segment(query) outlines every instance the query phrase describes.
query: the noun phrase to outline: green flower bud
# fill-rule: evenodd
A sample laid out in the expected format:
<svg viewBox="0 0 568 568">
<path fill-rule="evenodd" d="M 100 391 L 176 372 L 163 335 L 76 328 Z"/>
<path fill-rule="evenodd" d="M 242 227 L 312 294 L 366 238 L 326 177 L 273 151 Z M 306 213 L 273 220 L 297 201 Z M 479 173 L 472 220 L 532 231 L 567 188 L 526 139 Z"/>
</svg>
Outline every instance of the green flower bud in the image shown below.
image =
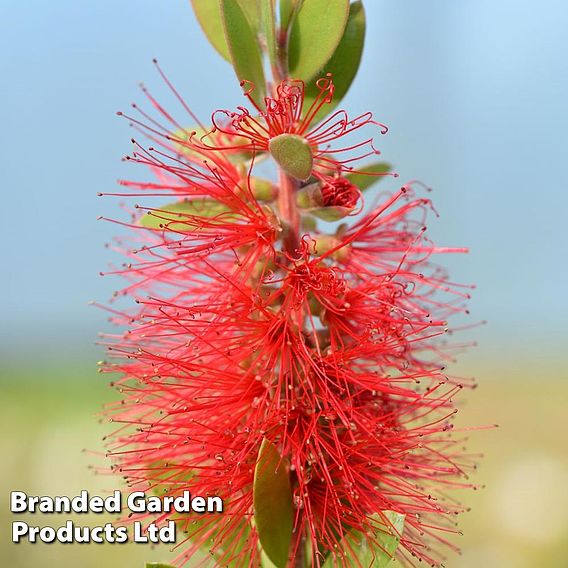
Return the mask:
<svg viewBox="0 0 568 568">
<path fill-rule="evenodd" d="M 311 209 L 315 207 L 322 207 L 324 204 L 321 188 L 321 182 L 310 184 L 300 189 L 296 195 L 297 206 L 304 209 Z"/>
<path fill-rule="evenodd" d="M 311 146 L 305 138 L 294 134 L 282 134 L 272 138 L 269 142 L 269 150 L 274 159 L 285 172 L 296 179 L 304 181 L 308 179 L 311 175 L 313 167 L 313 155 Z"/>
<path fill-rule="evenodd" d="M 254 196 L 256 200 L 269 202 L 275 200 L 279 191 L 272 181 L 263 178 L 251 177 L 250 182 L 251 189 Z"/>
<path fill-rule="evenodd" d="M 322 255 L 339 246 L 341 240 L 335 236 L 331 235 L 318 235 L 314 238 L 315 242 L 315 251 L 317 255 Z M 348 244 L 336 250 L 331 254 L 331 258 L 340 262 L 347 260 L 352 246 Z"/>
</svg>

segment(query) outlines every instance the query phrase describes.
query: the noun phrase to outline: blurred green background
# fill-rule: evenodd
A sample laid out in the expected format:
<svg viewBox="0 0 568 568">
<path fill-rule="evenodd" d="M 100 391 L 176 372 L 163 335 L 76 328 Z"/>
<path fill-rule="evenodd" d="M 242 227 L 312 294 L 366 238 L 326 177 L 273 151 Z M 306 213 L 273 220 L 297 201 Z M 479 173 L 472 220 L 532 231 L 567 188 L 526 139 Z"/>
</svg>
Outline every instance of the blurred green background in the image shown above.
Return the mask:
<svg viewBox="0 0 568 568">
<path fill-rule="evenodd" d="M 474 480 L 486 488 L 461 497 L 472 509 L 463 518 L 462 556 L 448 558 L 447 568 L 566 568 L 568 555 L 568 374 L 564 360 L 567 342 L 568 303 L 565 290 L 568 277 L 566 222 L 568 191 L 565 170 L 568 86 L 565 39 L 568 5 L 562 0 L 474 0 L 417 2 L 413 0 L 367 0 L 367 45 L 359 75 L 344 104 L 351 114 L 370 109 L 392 129 L 378 144 L 386 159 L 395 163 L 402 180 L 419 178 L 435 189 L 432 195 L 441 216 L 428 227 L 439 244 L 471 247 L 468 257 L 444 259 L 456 280 L 479 284 L 471 304 L 473 321 L 487 319 L 489 324 L 462 335 L 480 342 L 452 370 L 457 374 L 476 376 L 481 387 L 464 395 L 459 420 L 464 427 L 499 423 L 499 429 L 471 431 L 470 448 L 485 455 Z M 95 474 L 88 466 L 103 463 L 101 439 L 108 425 L 97 422 L 102 404 L 114 396 L 105 378 L 94 371 L 102 350 L 93 345 L 98 330 L 109 330 L 103 313 L 87 306 L 88 300 L 104 301 L 120 283 L 96 276 L 114 258 L 103 245 L 118 229 L 95 221 L 98 215 L 120 216 L 117 200 L 96 198 L 97 191 L 113 191 L 116 178 L 133 175 L 119 158 L 129 150 L 130 130 L 113 113 L 140 98 L 135 85 L 142 79 L 171 107 L 172 103 L 149 62 L 156 55 L 193 108 L 205 121 L 213 110 L 243 104 L 232 70 L 208 47 L 185 0 L 28 1 L 0 0 L 0 107 L 3 202 L 0 349 L 0 456 L 0 558 L 10 568 L 140 567 L 145 560 L 170 558 L 167 549 L 152 550 L 142 545 L 11 545 L 8 491 L 18 489 L 33 494 L 74 494 L 85 488 L 95 493 L 115 488 L 116 479 Z"/>
</svg>

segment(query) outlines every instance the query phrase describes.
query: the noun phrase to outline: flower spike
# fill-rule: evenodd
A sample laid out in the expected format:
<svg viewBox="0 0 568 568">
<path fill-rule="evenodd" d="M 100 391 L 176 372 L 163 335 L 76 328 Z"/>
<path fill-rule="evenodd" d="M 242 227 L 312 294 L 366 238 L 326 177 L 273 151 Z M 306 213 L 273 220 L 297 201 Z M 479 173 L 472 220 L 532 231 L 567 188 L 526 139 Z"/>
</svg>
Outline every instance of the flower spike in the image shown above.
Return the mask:
<svg viewBox="0 0 568 568">
<path fill-rule="evenodd" d="M 271 34 L 263 21 L 262 42 L 272 41 L 274 84 L 262 85 L 271 95 L 259 100 L 250 81 L 240 83 L 251 106 L 213 112 L 211 124 L 201 123 L 156 62 L 157 69 L 183 115 L 165 108 L 144 86 L 142 91 L 150 110 L 135 103 L 126 118 L 136 133 L 126 162 L 148 170 L 150 181 L 121 180 L 120 195 L 134 198 L 125 218 L 113 221 L 127 232 L 111 246 L 126 262 L 107 271 L 125 280 L 108 310 L 117 330 L 101 336 L 109 357 L 100 370 L 119 375 L 114 384 L 121 396 L 105 410 L 116 430 L 107 439 L 110 472 L 120 472 L 130 488 L 176 498 L 188 490 L 193 495 L 222 497 L 223 513 L 190 514 L 182 511 L 134 516 L 145 523 L 174 521 L 178 532 L 174 565 L 257 568 L 269 560 L 279 568 L 321 568 L 386 565 L 395 557 L 409 568 L 421 562 L 441 567 L 456 529 L 455 517 L 465 510 L 450 492 L 473 487 L 469 477 L 477 458 L 463 449 L 463 437 L 455 425 L 456 397 L 471 382 L 449 375 L 445 367 L 464 346 L 448 341 L 453 319 L 466 317 L 471 286 L 455 283 L 439 261 L 444 255 L 466 253 L 466 249 L 434 245 L 425 228 L 434 209 L 422 183 L 413 181 L 363 201 L 362 193 L 374 175 L 393 175 L 387 163 L 358 166 L 360 160 L 379 154 L 367 129 L 388 132 L 368 111 L 352 118 L 343 109 L 319 120 L 336 91 L 331 73 L 316 80 L 316 92 L 286 74 L 287 29 Z M 232 58 L 241 26 L 251 38 L 256 33 L 249 13 L 239 9 L 242 17 L 230 22 Z M 238 60 L 241 73 L 247 57 Z"/>
</svg>

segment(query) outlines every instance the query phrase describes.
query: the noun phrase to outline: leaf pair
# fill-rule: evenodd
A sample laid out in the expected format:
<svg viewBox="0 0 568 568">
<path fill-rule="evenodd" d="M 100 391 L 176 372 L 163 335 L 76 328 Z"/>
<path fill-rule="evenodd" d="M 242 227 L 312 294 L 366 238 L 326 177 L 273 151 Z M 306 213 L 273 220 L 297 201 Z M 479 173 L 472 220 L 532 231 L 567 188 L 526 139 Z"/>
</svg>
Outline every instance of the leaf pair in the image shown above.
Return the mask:
<svg viewBox="0 0 568 568">
<path fill-rule="evenodd" d="M 239 80 L 252 83 L 254 88 L 249 95 L 260 106 L 266 93 L 266 82 L 263 63 L 265 50 L 274 69 L 281 47 L 285 50 L 283 59 L 290 78 L 303 80 L 306 84 L 306 108 L 319 95 L 315 81 L 330 72 L 333 76 L 335 85 L 335 95 L 332 103 L 324 107 L 315 118 L 319 121 L 336 106 L 346 94 L 357 72 L 361 58 L 365 35 L 365 14 L 361 0 L 350 4 L 348 0 L 280 0 L 280 26 L 290 33 L 277 33 L 273 0 L 191 0 L 200 25 L 211 43 L 223 57 L 232 63 Z M 277 45 L 277 35 L 290 38 L 286 47 Z"/>
</svg>

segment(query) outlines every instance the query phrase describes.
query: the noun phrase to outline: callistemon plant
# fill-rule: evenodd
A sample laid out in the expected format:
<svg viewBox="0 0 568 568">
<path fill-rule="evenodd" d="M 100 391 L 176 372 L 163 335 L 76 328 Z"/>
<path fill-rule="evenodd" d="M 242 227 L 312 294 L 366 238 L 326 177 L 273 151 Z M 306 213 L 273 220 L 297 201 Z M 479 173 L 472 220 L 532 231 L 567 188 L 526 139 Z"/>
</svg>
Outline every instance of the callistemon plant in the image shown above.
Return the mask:
<svg viewBox="0 0 568 568">
<path fill-rule="evenodd" d="M 147 522 L 176 521 L 178 541 L 169 563 L 238 566 L 387 566 L 395 557 L 404 564 L 440 565 L 452 543 L 461 507 L 450 491 L 468 487 L 467 472 L 474 466 L 459 434 L 452 432 L 455 398 L 463 383 L 444 374 L 453 347 L 446 342 L 449 316 L 464 312 L 469 288 L 452 283 L 436 258 L 465 250 L 434 245 L 426 235 L 426 217 L 433 209 L 421 183 L 400 183 L 388 164 L 377 160 L 376 138 L 387 131 L 368 111 L 354 116 L 337 107 L 355 76 L 363 48 L 365 18 L 362 3 L 345 0 L 251 0 L 193 1 L 194 9 L 207 37 L 235 69 L 246 99 L 234 110 L 216 109 L 209 124 L 199 121 L 159 66 L 157 70 L 179 103 L 179 111 L 165 108 L 144 88 L 147 103 L 125 115 L 137 132 L 128 160 L 148 167 L 151 182 L 123 181 L 120 195 L 133 195 L 131 219 L 122 222 L 131 234 L 115 246 L 128 260 L 113 271 L 129 281 L 120 294 L 132 298 L 134 308 L 113 308 L 113 319 L 124 331 L 107 337 L 109 356 L 102 369 L 116 374 L 121 400 L 107 411 L 118 428 L 108 440 L 112 469 L 124 477 L 130 487 L 163 496 L 196 495 L 222 497 L 223 513 L 158 513 Z M 373 195 L 369 188 L 380 182 L 385 191 Z M 140 205 L 141 195 L 153 200 Z"/>
</svg>

